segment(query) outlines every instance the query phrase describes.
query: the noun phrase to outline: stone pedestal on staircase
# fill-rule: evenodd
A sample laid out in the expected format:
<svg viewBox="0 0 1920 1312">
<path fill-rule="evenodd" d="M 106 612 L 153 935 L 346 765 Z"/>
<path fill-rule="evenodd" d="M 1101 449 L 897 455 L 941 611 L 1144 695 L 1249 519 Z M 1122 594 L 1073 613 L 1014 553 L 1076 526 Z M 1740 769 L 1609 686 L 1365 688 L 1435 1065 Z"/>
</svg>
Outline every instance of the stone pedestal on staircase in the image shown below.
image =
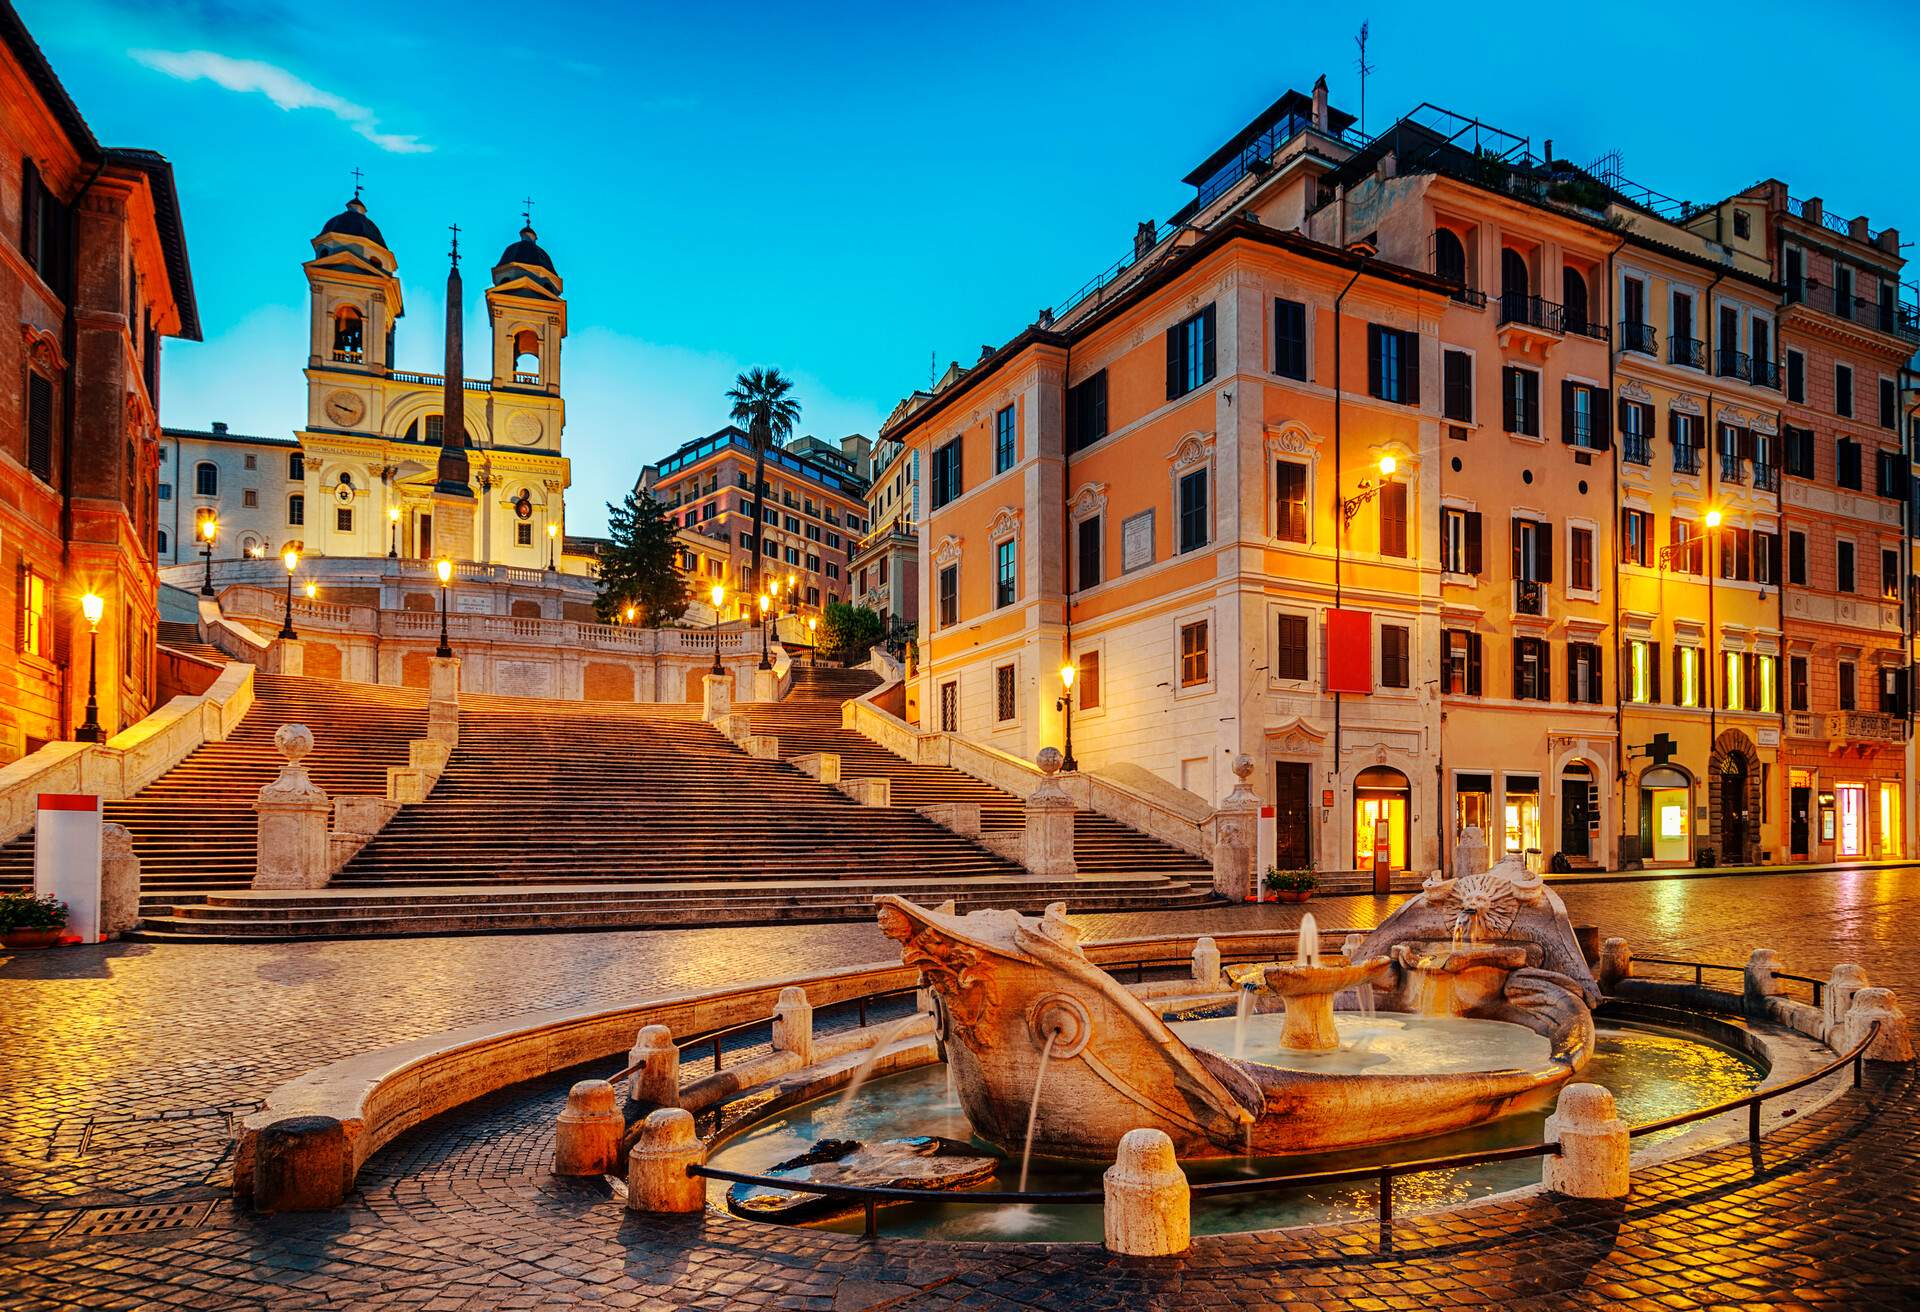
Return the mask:
<svg viewBox="0 0 1920 1312">
<path fill-rule="evenodd" d="M 703 676 L 703 718 L 711 724 L 732 713 L 733 695 L 733 681 L 731 675 L 724 672 L 717 674 L 710 671 Z"/>
<path fill-rule="evenodd" d="M 327 793 L 312 781 L 301 761 L 313 748 L 313 733 L 302 724 L 281 725 L 274 740 L 285 761 L 278 777 L 259 791 L 254 805 L 257 815 L 256 871 L 251 885 L 257 889 L 314 889 L 326 886 L 331 873 L 328 821 L 331 803 Z"/>
<path fill-rule="evenodd" d="M 429 740 L 451 746 L 457 744 L 459 735 L 459 696 L 461 663 L 459 659 L 434 657 L 431 663 L 427 736 Z"/>
<path fill-rule="evenodd" d="M 140 916 L 140 861 L 132 846 L 132 835 L 124 825 L 107 823 L 102 826 L 101 899 L 99 930 L 104 939 L 116 938 L 137 927 Z"/>
<path fill-rule="evenodd" d="M 1261 872 L 1255 871 L 1259 799 L 1247 782 L 1255 764 L 1250 756 L 1240 755 L 1231 766 L 1238 781 L 1210 820 L 1213 836 L 1213 871 L 1215 892 L 1232 903 L 1253 899 Z"/>
<path fill-rule="evenodd" d="M 1064 761 L 1059 750 L 1048 746 L 1037 755 L 1036 762 L 1043 775 L 1041 783 L 1026 800 L 1024 865 L 1031 875 L 1056 878 L 1071 878 L 1077 874 L 1074 846 L 1075 806 L 1055 776 Z"/>
</svg>

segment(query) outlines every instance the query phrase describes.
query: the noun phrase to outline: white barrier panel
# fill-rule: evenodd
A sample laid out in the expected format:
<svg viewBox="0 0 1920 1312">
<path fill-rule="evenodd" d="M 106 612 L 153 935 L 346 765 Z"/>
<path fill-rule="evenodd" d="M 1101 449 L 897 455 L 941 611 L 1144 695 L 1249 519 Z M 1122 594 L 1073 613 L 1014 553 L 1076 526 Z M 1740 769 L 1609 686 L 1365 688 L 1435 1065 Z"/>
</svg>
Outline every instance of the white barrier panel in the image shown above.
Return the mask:
<svg viewBox="0 0 1920 1312">
<path fill-rule="evenodd" d="M 40 793 L 38 800 L 35 852 L 35 894 L 56 896 L 69 907 L 65 935 L 89 944 L 100 941 L 102 834 L 102 814 L 99 796 L 88 794 Z"/>
<path fill-rule="evenodd" d="M 1266 901 L 1265 872 L 1275 864 L 1277 857 L 1277 824 L 1275 806 L 1263 805 L 1259 807 L 1256 838 L 1255 901 Z"/>
</svg>

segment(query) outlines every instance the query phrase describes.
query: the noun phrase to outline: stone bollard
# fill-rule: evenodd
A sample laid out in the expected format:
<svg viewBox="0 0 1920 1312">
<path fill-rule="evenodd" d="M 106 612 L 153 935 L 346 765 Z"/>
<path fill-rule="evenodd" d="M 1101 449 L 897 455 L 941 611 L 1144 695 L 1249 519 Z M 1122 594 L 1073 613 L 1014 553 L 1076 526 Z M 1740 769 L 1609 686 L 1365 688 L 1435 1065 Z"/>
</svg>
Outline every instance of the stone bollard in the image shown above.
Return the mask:
<svg viewBox="0 0 1920 1312">
<path fill-rule="evenodd" d="M 1546 1120 L 1545 1139 L 1560 1143 L 1560 1153 L 1543 1158 L 1543 1186 L 1549 1190 L 1574 1198 L 1601 1199 L 1624 1198 L 1630 1191 L 1630 1140 L 1627 1124 L 1616 1115 L 1614 1095 L 1602 1085 L 1575 1082 L 1561 1089 L 1555 1111 Z"/>
<path fill-rule="evenodd" d="M 1041 784 L 1026 798 L 1024 826 L 1024 866 L 1031 875 L 1053 878 L 1071 878 L 1078 874 L 1074 848 L 1075 810 L 1073 802 L 1055 777 L 1064 760 L 1058 748 L 1042 748 L 1035 758 L 1042 775 Z"/>
<path fill-rule="evenodd" d="M 1221 955 L 1214 939 L 1204 935 L 1197 938 L 1192 954 L 1192 973 L 1194 981 L 1204 989 L 1212 991 L 1224 988 L 1221 977 Z"/>
<path fill-rule="evenodd" d="M 1824 992 L 1822 1003 L 1827 1035 L 1837 1038 L 1844 1024 L 1855 995 L 1862 989 L 1871 986 L 1865 970 L 1856 964 L 1842 963 L 1834 965 Z"/>
<path fill-rule="evenodd" d="M 1211 818 L 1213 845 L 1212 869 L 1215 892 L 1230 902 L 1244 902 L 1257 897 L 1259 872 L 1255 870 L 1259 800 L 1247 782 L 1255 763 L 1251 757 L 1243 754 L 1234 759 L 1232 769 L 1238 781 Z"/>
<path fill-rule="evenodd" d="M 711 723 L 732 713 L 733 683 L 731 674 L 726 673 L 714 674 L 709 671 L 702 675 L 703 699 L 703 719 Z"/>
<path fill-rule="evenodd" d="M 1104 1243 L 1107 1250 L 1120 1255 L 1151 1257 L 1176 1255 L 1190 1246 L 1191 1202 L 1189 1185 L 1176 1160 L 1173 1143 L 1165 1132 L 1143 1127 L 1127 1132 L 1119 1142 L 1115 1164 L 1104 1172 Z"/>
<path fill-rule="evenodd" d="M 776 1050 L 793 1053 L 804 1066 L 812 1061 L 813 1045 L 813 1009 L 804 988 L 789 985 L 781 990 L 773 1014 L 771 1046 Z"/>
<path fill-rule="evenodd" d="M 643 1027 L 639 1032 L 629 1058 L 629 1065 L 637 1067 L 629 1081 L 629 1097 L 640 1103 L 657 1107 L 676 1107 L 679 1102 L 679 1075 L 680 1053 L 668 1026 L 655 1024 Z"/>
<path fill-rule="evenodd" d="M 101 897 L 99 929 L 102 940 L 116 938 L 137 927 L 140 917 L 140 861 L 132 846 L 132 835 L 123 825 L 105 822 L 102 826 Z"/>
<path fill-rule="evenodd" d="M 433 657 L 430 664 L 429 708 L 427 740 L 452 746 L 457 744 L 459 735 L 459 696 L 461 661 L 456 657 L 449 658 Z"/>
<path fill-rule="evenodd" d="M 1776 977 L 1781 966 L 1778 951 L 1759 947 L 1752 952 L 1744 972 L 1744 996 L 1749 1010 L 1765 1011 L 1768 999 L 1784 995 L 1785 985 Z"/>
<path fill-rule="evenodd" d="M 1597 974 L 1597 981 L 1603 993 L 1613 993 L 1621 981 L 1631 977 L 1632 971 L 1632 955 L 1627 941 L 1621 937 L 1608 937 L 1601 946 Z"/>
<path fill-rule="evenodd" d="M 565 1107 L 558 1117 L 552 1173 L 559 1176 L 599 1176 L 618 1169 L 625 1122 L 615 1104 L 615 1090 L 608 1080 L 590 1079 L 578 1082 L 570 1089 Z"/>
<path fill-rule="evenodd" d="M 1868 987 L 1855 992 L 1844 1025 L 1844 1040 L 1840 1050 L 1847 1051 L 1864 1039 L 1870 1027 L 1877 1021 L 1881 1030 L 1863 1056 L 1870 1061 L 1905 1063 L 1914 1061 L 1915 1053 L 1909 1025 L 1891 989 Z"/>
<path fill-rule="evenodd" d="M 699 1138 L 692 1115 L 682 1108 L 661 1108 L 650 1113 L 639 1126 L 636 1140 L 628 1155 L 628 1209 L 653 1213 L 694 1213 L 703 1210 L 706 1190 L 702 1180 L 687 1174 L 687 1167 L 704 1163 L 704 1145 Z"/>
<path fill-rule="evenodd" d="M 257 815 L 256 871 L 251 886 L 258 889 L 314 889 L 326 886 L 331 873 L 328 820 L 331 804 L 327 793 L 313 782 L 300 762 L 313 749 L 313 733 L 304 725 L 286 724 L 277 729 L 274 741 L 286 761 L 277 778 L 259 790 L 255 803 Z"/>
</svg>

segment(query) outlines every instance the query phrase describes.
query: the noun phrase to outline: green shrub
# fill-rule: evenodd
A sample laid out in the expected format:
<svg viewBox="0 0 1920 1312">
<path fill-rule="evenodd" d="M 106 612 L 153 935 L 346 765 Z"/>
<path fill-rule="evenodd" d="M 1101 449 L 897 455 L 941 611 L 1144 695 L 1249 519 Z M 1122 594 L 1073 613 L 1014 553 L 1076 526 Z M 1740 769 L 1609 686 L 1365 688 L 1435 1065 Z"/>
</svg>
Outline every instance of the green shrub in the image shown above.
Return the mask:
<svg viewBox="0 0 1920 1312">
<path fill-rule="evenodd" d="M 0 895 L 0 931 L 65 928 L 68 920 L 68 909 L 65 903 L 51 895 L 41 897 L 25 891 Z"/>
</svg>

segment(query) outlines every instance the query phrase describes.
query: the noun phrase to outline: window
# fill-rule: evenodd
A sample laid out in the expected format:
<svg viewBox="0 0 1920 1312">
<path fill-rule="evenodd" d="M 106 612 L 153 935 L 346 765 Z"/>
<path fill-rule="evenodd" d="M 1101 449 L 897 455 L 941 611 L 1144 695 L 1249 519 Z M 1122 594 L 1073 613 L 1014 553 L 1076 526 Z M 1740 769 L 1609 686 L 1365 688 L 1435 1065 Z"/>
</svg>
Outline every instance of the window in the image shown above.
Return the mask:
<svg viewBox="0 0 1920 1312">
<path fill-rule="evenodd" d="M 157 487 L 157 501 L 166 502 L 172 499 L 173 488 L 171 482 L 160 482 Z"/>
<path fill-rule="evenodd" d="M 1636 509 L 1624 509 L 1622 513 L 1621 546 L 1623 563 L 1649 567 L 1652 562 L 1651 540 L 1653 525 L 1653 517 L 1651 511 Z"/>
<path fill-rule="evenodd" d="M 1400 625 L 1381 625 L 1381 662 L 1380 683 L 1384 688 L 1406 688 L 1410 686 L 1410 629 Z"/>
<path fill-rule="evenodd" d="M 1834 312 L 1838 317 L 1851 319 L 1855 300 L 1855 279 L 1853 269 L 1837 262 L 1833 265 L 1834 293 Z"/>
<path fill-rule="evenodd" d="M 1627 700 L 1640 704 L 1651 704 L 1659 701 L 1659 649 L 1657 643 L 1644 639 L 1634 639 L 1627 642 L 1626 659 Z"/>
<path fill-rule="evenodd" d="M 1183 553 L 1206 545 L 1209 539 L 1208 506 L 1208 471 L 1201 469 L 1182 476 L 1179 481 L 1179 551 Z"/>
<path fill-rule="evenodd" d="M 1893 379 L 1882 377 L 1878 383 L 1878 423 L 1881 428 L 1894 431 L 1897 426 L 1897 390 Z"/>
<path fill-rule="evenodd" d="M 303 481 L 305 476 L 304 463 L 304 455 L 300 452 L 289 453 L 287 478 L 291 481 Z"/>
<path fill-rule="evenodd" d="M 1790 476 L 1809 479 L 1813 478 L 1815 469 L 1814 434 L 1812 430 L 1788 425 L 1783 425 L 1783 442 L 1786 473 Z"/>
<path fill-rule="evenodd" d="M 1203 310 L 1168 329 L 1166 336 L 1166 396 L 1168 400 L 1179 399 L 1211 381 L 1215 375 L 1215 307 L 1210 304 Z"/>
<path fill-rule="evenodd" d="M 1282 614 L 1277 617 L 1277 631 L 1272 673 L 1277 680 L 1304 681 L 1309 677 L 1308 643 L 1309 639 L 1309 619 L 1304 615 Z"/>
<path fill-rule="evenodd" d="M 1729 526 L 1721 530 L 1718 536 L 1719 544 L 1719 575 L 1722 579 L 1745 581 L 1751 577 L 1751 561 L 1750 538 L 1747 530 Z"/>
<path fill-rule="evenodd" d="M 1700 465 L 1699 453 L 1704 444 L 1704 422 L 1701 415 L 1686 413 L 1675 409 L 1669 411 L 1670 444 L 1673 449 L 1673 468 L 1676 473 L 1698 473 Z"/>
<path fill-rule="evenodd" d="M 1803 712 L 1809 710 L 1809 659 L 1803 655 L 1794 655 L 1789 657 L 1789 710 Z"/>
<path fill-rule="evenodd" d="M 1570 533 L 1569 546 L 1569 569 L 1568 586 L 1570 590 L 1588 592 L 1595 590 L 1593 562 L 1594 534 L 1590 527 L 1573 527 Z"/>
<path fill-rule="evenodd" d="M 157 554 L 163 557 L 169 553 L 169 536 L 166 530 L 162 529 L 157 531 Z"/>
<path fill-rule="evenodd" d="M 1902 669 L 1884 666 L 1879 672 L 1879 710 L 1884 715 L 1905 715 L 1904 679 Z"/>
<path fill-rule="evenodd" d="M 997 412 L 995 420 L 995 474 L 1005 473 L 1013 467 L 1016 458 L 1015 407 L 1010 405 Z"/>
<path fill-rule="evenodd" d="M 18 581 L 20 616 L 17 644 L 19 650 L 27 655 L 46 656 L 50 654 L 47 606 L 47 581 L 45 577 L 29 567 L 22 567 Z"/>
<path fill-rule="evenodd" d="M 1076 527 L 1076 555 L 1077 589 L 1084 590 L 1098 585 L 1102 580 L 1103 518 L 1098 515 L 1079 521 Z"/>
<path fill-rule="evenodd" d="M 1276 346 L 1275 373 L 1281 376 L 1301 380 L 1308 378 L 1306 305 L 1297 301 L 1275 298 L 1275 340 Z"/>
<path fill-rule="evenodd" d="M 942 732 L 953 733 L 958 732 L 958 711 L 957 707 L 958 687 L 957 681 L 946 681 L 940 687 L 939 695 L 940 711 L 940 727 Z"/>
<path fill-rule="evenodd" d="M 1650 464 L 1652 459 L 1652 431 L 1654 424 L 1654 409 L 1650 403 L 1622 400 L 1619 404 L 1619 425 L 1624 458 L 1629 462 L 1644 465 Z"/>
<path fill-rule="evenodd" d="M 957 623 L 958 617 L 957 577 L 958 569 L 957 564 L 942 568 L 939 575 L 939 623 L 944 627 Z"/>
<path fill-rule="evenodd" d="M 334 337 L 332 353 L 333 359 L 340 362 L 361 363 L 364 357 L 363 343 L 364 339 L 363 320 L 357 309 L 344 305 L 334 315 Z"/>
<path fill-rule="evenodd" d="M 1808 576 L 1807 567 L 1807 539 L 1805 533 L 1799 530 L 1790 530 L 1788 534 L 1787 566 L 1789 583 L 1800 586 L 1806 585 Z"/>
<path fill-rule="evenodd" d="M 290 526 L 304 526 L 304 495 L 296 493 L 288 496 L 287 521 Z"/>
<path fill-rule="evenodd" d="M 1674 653 L 1675 661 L 1675 704 L 1684 707 L 1698 708 L 1702 706 L 1701 693 L 1701 672 L 1704 654 L 1701 648 L 1686 646 L 1676 646 Z"/>
<path fill-rule="evenodd" d="M 1204 620 L 1180 626 L 1180 683 L 1183 688 L 1205 684 L 1209 680 L 1208 661 L 1208 623 Z"/>
<path fill-rule="evenodd" d="M 1017 556 L 1017 540 L 1010 539 L 997 544 L 995 548 L 995 606 L 1000 607 L 1011 605 L 1017 598 L 1016 560 Z"/>
<path fill-rule="evenodd" d="M 1842 417 L 1852 417 L 1854 413 L 1853 381 L 1853 370 L 1848 365 L 1835 363 L 1834 397 L 1834 413 Z"/>
<path fill-rule="evenodd" d="M 1512 577 L 1519 581 L 1544 583 L 1552 581 L 1552 525 L 1542 522 L 1516 518 L 1511 521 Z"/>
<path fill-rule="evenodd" d="M 1081 652 L 1077 659 L 1079 673 L 1075 684 L 1079 703 L 1079 709 L 1083 711 L 1097 709 L 1101 703 L 1101 675 L 1100 654 L 1098 650 Z"/>
<path fill-rule="evenodd" d="M 1587 384 L 1563 381 L 1562 440 L 1564 444 L 1591 449 L 1606 449 L 1610 444 L 1607 392 Z"/>
<path fill-rule="evenodd" d="M 1104 369 L 1068 390 L 1066 398 L 1066 423 L 1069 452 L 1076 452 L 1105 437 L 1108 431 L 1107 400 L 1107 374 Z"/>
<path fill-rule="evenodd" d="M 195 488 L 197 496 L 217 496 L 219 479 L 217 466 L 210 462 L 201 462 L 196 465 L 195 477 L 196 483 Z"/>
<path fill-rule="evenodd" d="M 934 451 L 932 460 L 930 502 L 931 508 L 939 509 L 958 497 L 962 489 L 962 438 L 957 436 Z"/>
<path fill-rule="evenodd" d="M 1855 711 L 1857 702 L 1856 689 L 1857 682 L 1855 662 L 1850 661 L 1841 661 L 1838 665 L 1838 709 L 1845 711 Z"/>
<path fill-rule="evenodd" d="M 1445 418 L 1463 423 L 1471 423 L 1473 419 L 1473 357 L 1465 352 L 1446 349 L 1443 353 L 1443 414 Z"/>
<path fill-rule="evenodd" d="M 1805 356 L 1803 352 L 1789 348 L 1786 353 L 1786 387 L 1788 400 L 1803 404 L 1806 399 L 1806 383 Z"/>
<path fill-rule="evenodd" d="M 1750 235 L 1750 215 L 1748 211 L 1735 209 L 1733 219 L 1734 236 L 1738 239 L 1747 239 Z"/>
<path fill-rule="evenodd" d="M 1779 539 L 1777 534 L 1755 530 L 1751 533 L 1752 547 L 1752 577 L 1755 582 L 1765 584 L 1777 583 L 1779 576 Z"/>
<path fill-rule="evenodd" d="M 1016 718 L 1015 667 L 1011 664 L 1002 664 L 994 668 L 996 720 L 1001 723 L 1012 721 Z"/>
<path fill-rule="evenodd" d="M 1747 694 L 1749 690 L 1744 676 L 1746 655 L 1740 652 L 1730 651 L 1723 653 L 1722 686 L 1720 703 L 1723 710 L 1741 710 L 1747 708 Z"/>
<path fill-rule="evenodd" d="M 799 519 L 794 516 L 784 516 L 782 526 L 787 533 L 798 533 L 801 527 Z"/>
<path fill-rule="evenodd" d="M 1408 554 L 1408 512 L 1407 485 L 1399 482 L 1387 482 L 1382 484 L 1379 495 L 1379 547 L 1381 555 L 1396 558 L 1406 558 Z"/>
<path fill-rule="evenodd" d="M 1482 654 L 1481 636 L 1477 633 L 1464 630 L 1448 630 L 1444 636 L 1441 676 L 1442 692 L 1478 696 L 1482 690 L 1481 658 Z"/>
<path fill-rule="evenodd" d="M 1504 431 L 1536 437 L 1540 435 L 1540 374 L 1534 370 L 1508 366 L 1502 370 L 1503 421 Z"/>
<path fill-rule="evenodd" d="M 1568 646 L 1568 701 L 1577 704 L 1599 704 L 1602 700 L 1603 681 L 1601 649 L 1597 644 L 1570 642 Z"/>
<path fill-rule="evenodd" d="M 250 471 L 257 469 L 257 453 L 246 453 L 243 457 L 243 468 Z"/>
<path fill-rule="evenodd" d="M 1836 480 L 1839 487 L 1856 491 L 1862 489 L 1862 449 L 1860 443 L 1852 439 L 1843 437 L 1836 440 Z"/>
<path fill-rule="evenodd" d="M 1881 552 L 1882 570 L 1882 595 L 1885 599 L 1897 601 L 1900 596 L 1900 578 L 1899 555 L 1895 550 L 1883 548 Z"/>
<path fill-rule="evenodd" d="M 1529 637 L 1513 639 L 1513 697 L 1519 700 L 1551 700 L 1550 681 L 1550 649 L 1544 639 Z"/>
<path fill-rule="evenodd" d="M 1433 234 L 1433 251 L 1434 273 L 1443 280 L 1462 286 L 1467 282 L 1467 264 L 1464 246 L 1458 234 L 1446 227 L 1438 227 Z"/>
<path fill-rule="evenodd" d="M 1307 470 L 1304 465 L 1293 461 L 1282 460 L 1276 463 L 1276 536 L 1284 541 L 1304 543 L 1308 540 L 1307 527 Z"/>
<path fill-rule="evenodd" d="M 528 523 L 518 523 L 516 527 L 516 544 L 523 547 L 532 545 L 532 525 Z"/>
<path fill-rule="evenodd" d="M 1370 323 L 1368 344 L 1369 394 L 1378 398 L 1405 405 L 1419 405 L 1419 335 Z"/>
<path fill-rule="evenodd" d="M 1855 547 L 1852 542 L 1841 540 L 1835 543 L 1836 581 L 1836 591 L 1850 593 L 1855 592 Z"/>
<path fill-rule="evenodd" d="M 1705 570 L 1705 539 L 1699 532 L 1695 521 L 1675 516 L 1670 522 L 1670 557 L 1672 569 L 1678 573 L 1701 575 Z"/>
<path fill-rule="evenodd" d="M 1443 572 L 1457 574 L 1478 575 L 1482 568 L 1482 539 L 1481 516 L 1479 512 L 1452 508 L 1443 509 L 1441 550 Z"/>
<path fill-rule="evenodd" d="M 1778 712 L 1777 657 L 1769 653 L 1754 656 L 1752 663 L 1754 671 L 1755 693 L 1753 700 L 1753 709 L 1759 712 L 1772 714 Z"/>
<path fill-rule="evenodd" d="M 354 524 L 354 513 L 352 509 L 347 507 L 338 507 L 336 511 L 336 530 L 345 533 L 352 532 Z"/>
<path fill-rule="evenodd" d="M 242 501 L 243 507 L 253 508 L 258 506 L 258 495 L 255 489 L 248 488 L 243 490 L 242 495 Z"/>
</svg>

